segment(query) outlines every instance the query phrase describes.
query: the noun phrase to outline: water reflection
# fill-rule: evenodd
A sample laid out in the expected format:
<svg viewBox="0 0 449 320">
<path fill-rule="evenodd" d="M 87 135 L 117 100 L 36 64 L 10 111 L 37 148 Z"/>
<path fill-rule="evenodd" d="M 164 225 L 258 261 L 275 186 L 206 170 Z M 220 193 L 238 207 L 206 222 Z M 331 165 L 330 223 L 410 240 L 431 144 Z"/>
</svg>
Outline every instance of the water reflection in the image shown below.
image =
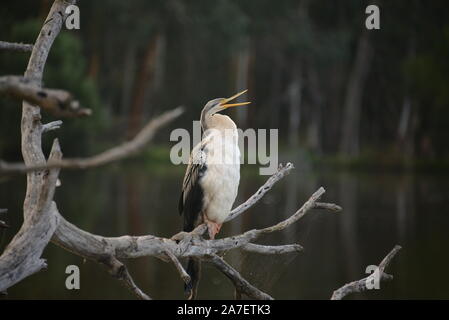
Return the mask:
<svg viewBox="0 0 449 320">
<path fill-rule="evenodd" d="M 314 170 L 297 158 L 295 171 L 277 185 L 264 200 L 238 219 L 224 226 L 220 236 L 240 233 L 251 228 L 267 226 L 289 216 L 321 185 L 326 186 L 325 200 L 343 205 L 344 211 L 339 214 L 315 211 L 284 232 L 260 240 L 265 244 L 300 243 L 306 249 L 298 255 L 273 257 L 248 254 L 237 251 L 228 253 L 225 258 L 255 284 L 268 291 L 276 298 L 293 299 L 328 299 L 334 289 L 347 282 L 364 276 L 365 266 L 379 262 L 396 243 L 402 245 L 403 249 L 394 260 L 390 270 L 395 276 L 395 281 L 382 285 L 381 291 L 356 295 L 352 298 L 449 298 L 448 256 L 449 194 L 447 176 L 385 174 L 373 173 L 358 174 L 347 172 Z M 85 172 L 62 172 L 62 186 L 56 193 L 57 205 L 66 218 L 86 230 L 108 236 L 127 234 L 140 235 L 148 233 L 168 237 L 180 230 L 181 220 L 177 212 L 177 203 L 183 171 L 170 168 L 149 168 L 145 166 L 119 165 Z M 8 298 L 129 299 L 134 297 L 99 266 L 51 245 L 43 252 L 49 263 L 48 270 L 32 276 L 9 290 Z M 140 287 L 157 299 L 182 298 L 182 284 L 173 266 L 149 257 L 127 262 Z M 15 177 L 0 182 L 0 207 L 9 207 L 8 220 L 12 227 L 6 232 L 7 242 L 21 226 L 21 209 L 25 187 L 25 177 Z M 228 280 L 213 268 L 205 266 L 199 298 L 210 299 L 233 298 L 233 289 Z M 243 168 L 238 203 L 252 194 L 267 179 L 253 174 L 253 168 Z M 78 292 L 65 290 L 65 266 L 75 264 L 81 268 L 81 288 Z"/>
</svg>

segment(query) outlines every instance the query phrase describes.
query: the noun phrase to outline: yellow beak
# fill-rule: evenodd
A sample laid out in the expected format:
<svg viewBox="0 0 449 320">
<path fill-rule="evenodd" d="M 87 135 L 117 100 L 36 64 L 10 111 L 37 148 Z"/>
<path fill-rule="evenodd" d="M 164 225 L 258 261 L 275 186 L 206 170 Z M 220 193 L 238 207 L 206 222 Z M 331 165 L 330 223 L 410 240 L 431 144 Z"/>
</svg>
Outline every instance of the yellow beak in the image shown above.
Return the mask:
<svg viewBox="0 0 449 320">
<path fill-rule="evenodd" d="M 230 107 L 234 107 L 238 106 L 247 105 L 251 103 L 252 102 L 245 102 L 239 103 L 227 104 L 227 102 L 231 101 L 242 95 L 248 91 L 248 89 L 247 89 L 243 91 L 232 96 L 232 97 L 224 99 L 220 102 L 220 105 L 225 109 Z"/>
</svg>

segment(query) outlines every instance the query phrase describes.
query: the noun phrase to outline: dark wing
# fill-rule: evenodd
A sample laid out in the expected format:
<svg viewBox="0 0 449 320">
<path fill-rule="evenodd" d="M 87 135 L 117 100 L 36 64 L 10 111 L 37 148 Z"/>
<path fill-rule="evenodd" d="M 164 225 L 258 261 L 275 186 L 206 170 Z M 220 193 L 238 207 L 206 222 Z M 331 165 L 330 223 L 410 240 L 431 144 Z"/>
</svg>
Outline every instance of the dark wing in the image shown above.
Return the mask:
<svg viewBox="0 0 449 320">
<path fill-rule="evenodd" d="M 184 177 L 182 190 L 179 201 L 178 208 L 180 214 L 184 214 L 184 221 L 183 230 L 187 232 L 191 231 L 200 223 L 201 219 L 200 212 L 201 214 L 203 203 L 203 190 L 200 183 L 200 179 L 205 173 L 207 169 L 205 158 L 205 154 L 202 147 L 198 146 L 193 149 L 186 172 Z"/>
</svg>

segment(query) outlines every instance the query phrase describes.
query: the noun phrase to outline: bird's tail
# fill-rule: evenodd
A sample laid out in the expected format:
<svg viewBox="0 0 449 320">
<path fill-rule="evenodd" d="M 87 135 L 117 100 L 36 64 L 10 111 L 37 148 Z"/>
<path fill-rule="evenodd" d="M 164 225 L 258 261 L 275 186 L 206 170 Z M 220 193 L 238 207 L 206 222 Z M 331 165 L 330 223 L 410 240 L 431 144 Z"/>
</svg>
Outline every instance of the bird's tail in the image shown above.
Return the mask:
<svg viewBox="0 0 449 320">
<path fill-rule="evenodd" d="M 193 300 L 196 298 L 198 285 L 199 284 L 201 268 L 201 264 L 200 260 L 193 258 L 189 258 L 188 260 L 187 269 L 186 271 L 189 275 L 191 280 L 186 284 L 184 286 L 184 291 L 189 300 Z"/>
</svg>

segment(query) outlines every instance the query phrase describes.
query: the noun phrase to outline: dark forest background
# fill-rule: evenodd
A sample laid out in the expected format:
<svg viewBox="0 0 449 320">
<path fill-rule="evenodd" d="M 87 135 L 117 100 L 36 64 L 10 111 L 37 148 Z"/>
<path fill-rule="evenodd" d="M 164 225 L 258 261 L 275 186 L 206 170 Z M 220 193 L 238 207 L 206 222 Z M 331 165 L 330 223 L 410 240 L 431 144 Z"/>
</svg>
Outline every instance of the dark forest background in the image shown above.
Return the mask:
<svg viewBox="0 0 449 320">
<path fill-rule="evenodd" d="M 95 110 L 91 119 L 67 119 L 59 132 L 66 157 L 86 156 L 133 136 L 150 117 L 179 105 L 187 106 L 187 112 L 175 124 L 158 134 L 157 144 L 169 146 L 167 132 L 175 127 L 191 128 L 191 121 L 196 120 L 203 105 L 210 99 L 229 96 L 248 87 L 251 106 L 233 111 L 232 116 L 241 128 L 278 128 L 282 147 L 289 150 L 302 148 L 318 159 L 328 159 L 343 163 L 410 168 L 425 167 L 448 167 L 449 161 L 449 1 L 379 1 L 381 29 L 368 31 L 365 27 L 367 1 L 281 0 L 214 0 L 97 1 L 80 1 L 81 30 L 63 30 L 53 46 L 45 72 L 45 86 L 66 89 L 74 93 L 84 106 Z M 51 5 L 49 0 L 33 1 L 8 1 L 0 6 L 0 39 L 12 42 L 33 43 Z M 20 160 L 19 102 L 2 98 L 0 121 L 0 159 Z M 29 54 L 0 52 L 1 75 L 24 73 Z M 44 123 L 52 118 L 45 114 Z"/>
</svg>

